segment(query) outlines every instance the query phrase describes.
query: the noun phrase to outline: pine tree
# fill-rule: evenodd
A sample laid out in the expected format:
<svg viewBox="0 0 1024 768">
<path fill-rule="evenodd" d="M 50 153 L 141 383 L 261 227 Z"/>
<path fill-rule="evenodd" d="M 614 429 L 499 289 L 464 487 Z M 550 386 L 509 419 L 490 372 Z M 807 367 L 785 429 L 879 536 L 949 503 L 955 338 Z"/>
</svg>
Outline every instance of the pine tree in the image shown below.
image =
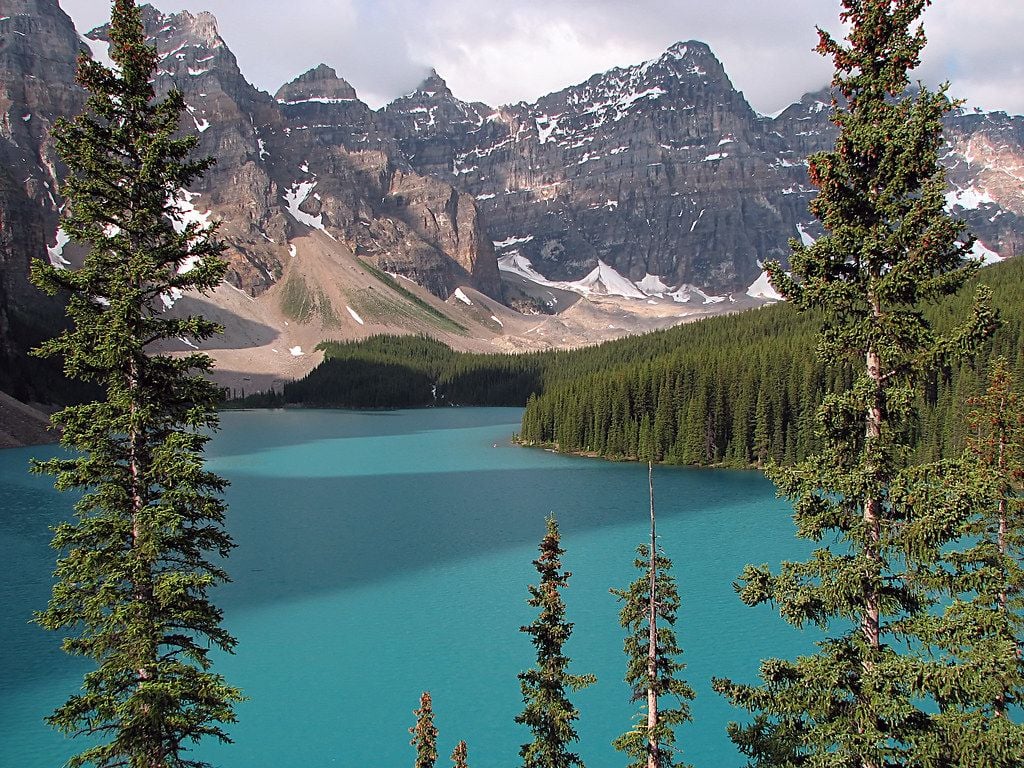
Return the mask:
<svg viewBox="0 0 1024 768">
<path fill-rule="evenodd" d="M 451 758 L 453 762 L 453 768 L 468 768 L 468 762 L 467 764 L 468 754 L 467 745 L 465 741 L 459 741 L 453 751 Z"/>
<path fill-rule="evenodd" d="M 413 711 L 416 721 L 414 726 L 408 730 L 413 736 L 409 743 L 416 748 L 416 758 L 414 762 L 414 768 L 434 768 L 438 756 L 437 749 L 437 741 L 438 731 L 433 722 L 434 715 L 432 705 L 431 694 L 425 690 L 421 695 L 419 708 Z"/>
<path fill-rule="evenodd" d="M 563 654 L 563 647 L 571 635 L 573 624 L 565 620 L 565 606 L 559 591 L 567 587 L 571 572 L 562 571 L 560 537 L 556 517 L 551 515 L 546 518 L 546 533 L 539 546 L 540 555 L 533 563 L 540 576 L 540 583 L 529 587 L 529 605 L 540 610 L 537 619 L 529 625 L 521 627 L 521 631 L 530 635 L 536 650 L 536 667 L 518 674 L 525 708 L 514 722 L 528 726 L 533 734 L 533 741 L 521 746 L 520 753 L 525 768 L 567 768 L 584 765 L 578 755 L 568 751 L 568 744 L 579 740 L 573 724 L 579 717 L 579 712 L 567 697 L 567 688 L 577 691 L 597 682 L 593 675 L 568 674 L 569 658 Z"/>
<path fill-rule="evenodd" d="M 1019 708 L 1024 699 L 1024 660 L 1021 656 L 1024 628 L 1024 503 L 1019 492 L 1024 475 L 1024 401 L 1013 388 L 1013 379 L 1005 359 L 999 358 L 993 363 L 986 393 L 969 401 L 973 409 L 968 420 L 975 434 L 968 441 L 967 461 L 979 464 L 986 493 L 964 525 L 962 546 L 949 548 L 943 555 L 943 568 L 937 570 L 936 586 L 952 598 L 940 619 L 931 617 L 932 642 L 944 655 L 945 664 L 930 685 L 939 704 L 944 746 L 954 765 L 984 765 L 988 768 L 1007 768 L 1024 764 L 1024 727 L 1021 723 Z M 967 475 L 972 471 L 969 462 L 960 473 Z"/>
<path fill-rule="evenodd" d="M 680 602 L 674 578 L 671 574 L 672 562 L 657 547 L 652 463 L 648 463 L 650 503 L 650 543 L 639 547 L 635 564 L 642 574 L 625 590 L 610 590 L 625 603 L 620 612 L 620 625 L 631 632 L 623 643 L 628 664 L 625 679 L 633 691 L 632 700 L 646 702 L 635 727 L 615 740 L 612 745 L 632 758 L 631 768 L 675 768 L 684 764 L 675 762 L 675 727 L 691 720 L 688 702 L 694 699 L 695 693 L 678 675 L 686 666 L 678 660 L 682 652 L 675 635 L 674 626 Z M 661 706 L 662 697 L 673 697 L 675 706 L 666 709 Z"/>
<path fill-rule="evenodd" d="M 1008 578 L 1024 544 L 1024 532 L 1022 516 L 1021 485 L 1024 481 L 1024 400 L 1015 388 L 1015 381 L 1005 357 L 994 359 L 991 368 L 988 387 L 984 395 L 969 399 L 969 405 L 973 408 L 968 423 L 974 434 L 968 440 L 968 450 L 986 469 L 990 470 L 995 481 L 995 502 L 980 534 L 990 537 L 1000 558 L 1011 558 L 998 568 Z M 996 602 L 1001 611 L 1007 611 L 1011 592 L 1021 590 L 1022 584 L 1007 584 L 999 592 Z"/>
<path fill-rule="evenodd" d="M 62 190 L 67 203 L 62 228 L 90 250 L 81 269 L 64 271 L 36 261 L 32 280 L 48 293 L 67 292 L 70 329 L 41 346 L 37 354 L 61 356 L 67 376 L 97 383 L 106 394 L 103 400 L 65 409 L 52 418 L 73 456 L 39 463 L 34 469 L 55 474 L 57 489 L 81 491 L 76 523 L 57 526 L 52 546 L 60 552 L 52 598 L 36 620 L 47 629 L 75 632 L 62 643 L 66 651 L 96 661 L 81 689 L 47 719 L 62 732 L 87 736 L 93 744 L 68 764 L 156 768 L 203 765 L 187 757 L 188 744 L 208 736 L 229 742 L 221 724 L 233 722 L 240 693 L 211 671 L 210 650 L 232 651 L 236 641 L 220 626 L 221 612 L 208 598 L 208 590 L 228 577 L 215 558 L 225 557 L 233 545 L 223 529 L 225 480 L 203 469 L 203 448 L 217 422 L 218 388 L 205 378 L 213 362 L 203 353 L 171 356 L 153 351 L 160 342 L 179 337 L 204 340 L 220 329 L 200 317 L 172 319 L 162 315 L 163 297 L 185 290 L 211 291 L 223 277 L 222 244 L 209 232 L 183 223 L 174 197 L 211 165 L 209 161 L 187 159 L 197 139 L 177 136 L 184 102 L 178 91 L 157 102 L 150 81 L 158 57 L 146 43 L 139 10 L 132 2 L 114 2 L 110 30 L 112 71 L 81 56 L 77 81 L 90 92 L 85 111 L 72 121 L 59 120 L 52 134 L 69 174 Z"/>
<path fill-rule="evenodd" d="M 982 294 L 971 317 L 947 336 L 938 336 L 921 314 L 923 304 L 957 292 L 977 266 L 967 261 L 971 240 L 944 209 L 945 176 L 938 159 L 942 117 L 952 106 L 943 89 L 907 95 L 908 71 L 916 67 L 926 38 L 916 22 L 929 0 L 844 0 L 842 20 L 850 25 L 846 45 L 820 31 L 819 52 L 832 57 L 837 69 L 833 84 L 842 97 L 832 116 L 839 129 L 835 149 L 809 158 L 810 179 L 820 192 L 810 205 L 827 234 L 809 247 L 793 242 L 792 279 L 772 264 L 772 282 L 801 310 L 820 308 L 826 317 L 818 348 L 825 362 L 838 371 L 847 365 L 856 373 L 852 387 L 827 396 L 819 412 L 824 450 L 790 471 L 770 471 L 782 494 L 794 500 L 798 536 L 826 544 L 805 563 L 784 563 L 779 574 L 748 565 L 739 594 L 748 605 L 772 602 L 794 626 L 818 625 L 827 635 L 814 654 L 794 661 L 768 660 L 761 665 L 762 686 L 747 686 L 717 679 L 715 688 L 756 715 L 751 727 L 732 727 L 733 738 L 760 765 L 820 765 L 877 768 L 935 765 L 944 748 L 922 700 L 938 665 L 930 661 L 919 629 L 935 598 L 915 576 L 937 563 L 943 546 L 957 536 L 957 518 L 930 514 L 935 494 L 915 490 L 936 474 L 907 468 L 915 398 L 927 377 L 955 353 L 969 351 L 993 326 Z M 970 501 L 969 482 L 948 491 Z M 951 515 L 965 515 L 971 503 L 945 509 Z"/>
</svg>

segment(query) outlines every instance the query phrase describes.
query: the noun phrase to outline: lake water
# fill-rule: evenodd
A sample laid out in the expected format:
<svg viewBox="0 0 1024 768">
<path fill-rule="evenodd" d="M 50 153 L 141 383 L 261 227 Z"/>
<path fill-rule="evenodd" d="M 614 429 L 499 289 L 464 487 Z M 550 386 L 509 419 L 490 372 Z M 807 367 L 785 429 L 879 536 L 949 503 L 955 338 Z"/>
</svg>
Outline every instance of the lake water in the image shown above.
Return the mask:
<svg viewBox="0 0 1024 768">
<path fill-rule="evenodd" d="M 221 768 L 318 768 L 322 766 L 408 766 L 414 760 L 408 732 L 421 690 L 431 690 L 439 731 L 439 766 L 446 765 L 455 742 L 465 739 L 473 768 L 516 766 L 528 731 L 512 722 L 523 706 L 516 674 L 533 663 L 533 647 L 518 627 L 533 619 L 525 588 L 538 576 L 532 565 L 547 513 L 557 513 L 572 583 L 564 595 L 575 633 L 566 647 L 574 673 L 597 673 L 598 684 L 572 696 L 581 712 L 579 753 L 590 768 L 626 764 L 609 742 L 629 727 L 637 706 L 628 702 L 617 601 L 607 592 L 634 579 L 633 552 L 647 534 L 647 467 L 568 457 L 512 446 L 508 437 L 518 429 L 520 410 L 499 408 L 360 413 L 333 411 L 230 412 L 208 451 L 210 468 L 231 480 L 229 528 L 238 546 L 228 563 L 234 582 L 215 592 L 227 625 L 240 641 L 235 655 L 216 658 L 216 668 L 251 698 L 239 708 L 231 746 L 202 745 L 197 754 Z M 677 732 L 684 759 L 700 768 L 744 765 L 725 735 L 725 724 L 737 715 L 708 686 L 713 675 L 753 681 L 762 656 L 801 653 L 811 645 L 766 609 L 746 609 L 733 593 L 732 584 L 746 562 L 776 564 L 807 549 L 794 539 L 788 508 L 758 472 L 655 468 L 655 485 L 661 543 L 672 559 L 683 602 L 677 625 L 688 680 L 698 693 L 693 722 Z M 77 747 L 45 726 L 41 719 L 79 687 L 86 664 L 59 651 L 59 637 L 28 623 L 32 611 L 46 606 L 53 563 L 48 526 L 69 516 L 71 500 L 53 491 L 49 478 L 27 475 L 27 460 L 54 454 L 55 448 L 0 450 L 0 766 L 57 768 Z"/>
</svg>

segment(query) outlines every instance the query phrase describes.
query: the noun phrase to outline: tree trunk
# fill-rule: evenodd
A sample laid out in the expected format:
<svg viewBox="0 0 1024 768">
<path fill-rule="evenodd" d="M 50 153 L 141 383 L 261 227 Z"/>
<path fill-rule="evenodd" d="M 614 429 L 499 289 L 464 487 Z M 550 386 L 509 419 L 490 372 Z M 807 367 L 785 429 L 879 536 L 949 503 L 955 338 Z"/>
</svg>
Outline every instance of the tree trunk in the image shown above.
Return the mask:
<svg viewBox="0 0 1024 768">
<path fill-rule="evenodd" d="M 128 437 L 128 460 L 131 486 L 130 490 L 132 523 L 132 549 L 139 548 L 143 532 L 141 527 L 145 503 L 142 487 L 144 481 L 141 467 L 143 460 L 139 453 L 140 434 L 135 426 L 130 426 Z M 151 573 L 149 567 L 134 585 L 134 597 L 138 610 L 137 615 L 150 625 L 154 598 Z M 146 748 L 148 768 L 166 768 L 166 752 L 161 734 L 152 735 Z M 156 648 L 151 646 L 147 651 L 148 658 L 138 659 L 137 677 L 139 686 L 152 679 L 155 662 Z M 139 387 L 139 376 L 138 371 L 133 363 L 128 379 L 129 390 L 135 392 Z M 133 397 L 130 407 L 130 417 L 134 423 L 136 403 Z M 153 629 L 149 626 L 145 629 Z"/>
<path fill-rule="evenodd" d="M 884 417 L 882 404 L 884 385 L 881 358 L 873 344 L 867 350 L 865 363 L 868 376 L 873 384 L 873 397 L 866 414 L 865 423 L 866 450 L 870 453 L 865 472 L 873 477 L 878 471 L 871 456 L 872 446 L 880 439 Z M 867 656 L 863 662 L 864 673 L 869 673 L 873 668 L 873 656 L 880 646 L 880 596 L 876 588 L 867 590 L 861 624 L 861 629 L 868 646 Z M 876 571 L 881 559 L 880 542 L 882 511 L 881 499 L 872 495 L 863 501 L 863 519 L 867 530 L 866 539 L 863 543 L 866 557 L 871 561 L 872 566 Z M 870 299 L 875 319 L 881 316 L 880 305 L 873 295 Z M 861 755 L 862 768 L 877 768 L 876 764 L 867 757 Z"/>
<path fill-rule="evenodd" d="M 649 639 L 647 672 L 648 680 L 647 698 L 648 704 L 647 730 L 648 736 L 648 768 L 658 768 L 661 762 L 659 744 L 655 733 L 658 722 L 657 659 L 657 606 L 656 583 L 656 533 L 652 462 L 649 460 L 650 534 L 649 571 Z"/>
<path fill-rule="evenodd" d="M 998 523 L 997 544 L 1000 555 L 1005 558 L 1007 554 L 1008 519 L 1007 498 L 1012 489 L 1005 485 L 1001 489 L 998 505 Z M 997 468 L 1001 479 L 1006 471 L 1005 462 L 1005 448 L 1006 438 L 1005 433 L 1000 433 L 997 454 Z M 994 707 L 996 714 L 1001 717 L 1006 717 L 1008 693 L 1004 690 L 997 695 Z M 1004 579 L 1004 587 L 1000 592 L 998 599 L 999 608 L 1005 617 L 1008 607 L 1008 598 Z M 1001 423 L 1006 403 L 1001 397 L 999 410 Z"/>
<path fill-rule="evenodd" d="M 867 411 L 865 435 L 867 444 L 875 443 L 880 438 L 883 420 L 882 399 L 882 383 L 881 361 L 875 348 L 869 348 L 866 357 L 867 372 L 873 383 L 875 396 Z M 867 539 L 864 543 L 866 556 L 875 564 L 880 560 L 879 546 L 880 542 L 882 507 L 881 500 L 876 497 L 865 498 L 863 509 L 863 518 L 867 528 Z M 874 650 L 880 647 L 880 619 L 879 596 L 876 590 L 870 590 L 865 598 L 865 609 L 862 618 L 862 630 L 870 648 Z M 878 469 L 870 464 L 866 468 L 867 474 L 874 474 Z"/>
</svg>

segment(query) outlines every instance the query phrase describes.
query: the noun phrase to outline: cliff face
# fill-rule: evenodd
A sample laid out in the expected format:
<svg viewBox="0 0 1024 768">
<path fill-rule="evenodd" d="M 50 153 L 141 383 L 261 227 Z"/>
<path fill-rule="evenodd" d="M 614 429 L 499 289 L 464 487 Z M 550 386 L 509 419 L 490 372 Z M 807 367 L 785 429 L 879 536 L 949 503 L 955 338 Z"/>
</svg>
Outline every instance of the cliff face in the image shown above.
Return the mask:
<svg viewBox="0 0 1024 768">
<path fill-rule="evenodd" d="M 63 315 L 61 300 L 46 297 L 27 281 L 31 258 L 58 258 L 57 222 L 61 203 L 55 191 L 63 171 L 49 134 L 56 118 L 77 113 L 84 103 L 84 95 L 74 82 L 77 55 L 84 47 L 71 22 L 53 0 L 7 0 L 0 21 L 0 388 L 29 398 L 43 395 L 14 376 L 28 349 L 59 329 Z"/>
<path fill-rule="evenodd" d="M 678 43 L 656 60 L 606 73 L 538 100 L 493 110 L 455 100 L 439 78 L 428 79 L 414 95 L 391 104 L 385 112 L 410 162 L 422 172 L 447 178 L 474 196 L 496 241 L 508 243 L 498 254 L 519 253 L 546 277 L 578 280 L 603 262 L 635 283 L 653 274 L 669 285 L 692 284 L 718 291 L 743 290 L 761 272 L 758 262 L 787 256 L 787 240 L 808 217 L 802 196 L 788 194 L 805 178 L 795 152 L 750 108 L 705 43 Z"/>
<path fill-rule="evenodd" d="M 441 180 L 417 173 L 403 156 L 394 138 L 385 131 L 378 116 L 356 97 L 354 89 L 330 69 L 321 65 L 281 88 L 275 97 L 285 119 L 282 133 L 274 136 L 272 155 L 283 160 L 274 164 L 293 199 L 302 198 L 298 210 L 314 219 L 334 236 L 343 240 L 357 255 L 373 260 L 382 269 L 409 277 L 445 299 L 461 284 L 470 285 L 493 297 L 502 295 L 493 248 L 484 231 L 472 199 Z"/>
<path fill-rule="evenodd" d="M 471 201 L 460 217 L 451 215 L 453 188 L 436 180 L 419 178 L 400 157 L 393 140 L 378 128 L 375 114 L 359 101 L 353 88 L 323 64 L 282 87 L 274 99 L 250 85 L 239 71 L 236 60 L 219 35 L 214 17 L 209 13 L 164 15 L 146 6 L 144 22 L 161 57 L 156 82 L 162 92 L 174 87 L 184 92 L 189 110 L 185 128 L 200 135 L 199 152 L 215 157 L 218 164 L 190 191 L 190 203 L 203 215 L 208 210 L 222 223 L 221 235 L 229 244 L 230 281 L 256 296 L 280 279 L 289 261 L 290 241 L 316 228 L 380 265 L 418 281 L 443 298 L 463 283 L 490 294 L 501 295 L 495 265 L 490 274 L 477 263 L 493 262 L 493 250 L 486 238 L 479 237 L 480 227 Z M 401 216 L 387 204 L 388 197 L 403 193 L 392 188 L 397 176 L 407 193 Z M 410 221 L 438 222 L 431 226 L 410 226 Z"/>
<path fill-rule="evenodd" d="M 827 89 L 806 95 L 774 119 L 755 114 L 705 43 L 677 43 L 656 60 L 596 75 L 586 82 L 538 99 L 498 109 L 459 101 L 435 72 L 412 94 L 396 101 L 385 109 L 386 124 L 411 164 L 423 173 L 445 179 L 474 196 L 498 248 L 499 258 L 529 260 L 533 268 L 549 279 L 577 280 L 604 263 L 636 284 L 650 274 L 668 286 L 694 285 L 720 293 L 744 290 L 757 277 L 765 259 L 788 259 L 790 237 L 808 241 L 822 232 L 806 207 L 815 190 L 808 184 L 805 157 L 832 146 L 837 132 L 829 117 L 833 98 Z M 946 163 L 950 174 L 950 210 L 963 217 L 980 241 L 975 253 L 984 258 L 1006 257 L 1018 252 L 1024 225 L 1020 218 L 1021 178 L 1017 173 L 1024 158 L 1020 118 L 997 113 L 978 115 L 954 114 L 948 118 Z"/>
<path fill-rule="evenodd" d="M 494 296 L 502 295 L 494 252 L 472 199 L 442 181 L 421 176 L 405 161 L 394 140 L 380 129 L 378 116 L 358 100 L 352 88 L 326 67 L 317 68 L 282 88 L 276 99 L 254 88 L 243 76 L 211 13 L 164 14 L 148 5 L 142 8 L 147 34 L 160 55 L 153 83 L 159 95 L 175 87 L 184 93 L 188 108 L 181 129 L 199 136 L 198 154 L 215 157 L 216 166 L 179 196 L 192 217 L 220 222 L 219 234 L 228 244 L 229 282 L 254 297 L 281 281 L 294 260 L 294 240 L 317 230 L 368 261 L 422 283 L 444 298 L 462 284 Z M 45 297 L 28 282 L 30 260 L 38 258 L 72 266 L 80 255 L 59 230 L 59 183 L 65 171 L 54 151 L 50 131 L 56 119 L 80 113 L 87 95 L 75 83 L 76 59 L 82 51 L 108 64 L 105 27 L 81 37 L 55 0 L 9 0 L 0 14 L 0 365 L 0 388 L 27 397 L 46 396 L 44 384 L 38 393 L 25 383 L 39 376 L 27 350 L 57 331 L 63 321 L 63 301 Z"/>
<path fill-rule="evenodd" d="M 959 113 L 948 119 L 946 135 L 948 149 L 944 158 L 950 184 L 947 202 L 951 210 L 963 219 L 979 241 L 976 251 L 990 259 L 992 252 L 1003 257 L 1024 253 L 1024 117 L 997 113 Z"/>
<path fill-rule="evenodd" d="M 268 95 L 247 82 L 209 13 L 165 14 L 145 5 L 145 28 L 160 57 L 154 83 L 158 93 L 180 88 L 189 107 L 181 128 L 199 136 L 199 153 L 215 157 L 216 167 L 179 196 L 192 216 L 221 222 L 220 234 L 228 244 L 229 282 L 252 298 L 268 294 L 308 262 L 296 257 L 296 243 L 311 235 L 323 248 L 358 257 L 355 262 L 409 278 L 445 299 L 462 284 L 513 303 L 545 304 L 557 288 L 632 296 L 700 296 L 689 285 L 717 294 L 752 292 L 765 259 L 787 259 L 789 238 L 811 239 L 822 232 L 806 209 L 814 191 L 807 183 L 805 157 L 833 144 L 829 91 L 808 94 L 774 119 L 755 114 L 705 43 L 676 43 L 658 58 L 635 66 L 614 69 L 539 99 L 498 108 L 459 100 L 433 70 L 414 92 L 375 112 L 359 99 L 351 84 L 322 64 Z M 7 0 L 0 18 L 0 352 L 5 372 L 25 363 L 25 350 L 60 326 L 61 306 L 30 287 L 27 276 L 32 257 L 72 265 L 78 255 L 59 230 L 59 181 L 64 173 L 48 135 L 56 118 L 79 113 L 86 95 L 74 84 L 75 60 L 81 51 L 105 57 L 104 28 L 80 37 L 55 0 Z M 1013 255 L 1024 245 L 1024 117 L 958 112 L 947 120 L 948 205 L 978 235 L 977 255 L 988 260 Z M 345 280 L 326 271 L 318 279 Z M 0 389 L 11 385 L 0 373 Z"/>
<path fill-rule="evenodd" d="M 956 110 L 945 118 L 944 125 L 945 148 L 941 160 L 946 168 L 949 188 L 946 198 L 948 210 L 964 221 L 968 229 L 977 239 L 975 253 L 986 261 L 1013 256 L 1024 251 L 1024 117 L 999 112 L 987 113 Z M 773 122 L 773 129 L 795 150 L 794 155 L 802 159 L 811 153 L 831 149 L 838 131 L 829 120 L 832 96 L 828 89 L 803 96 L 802 100 L 783 111 Z M 814 190 L 798 190 L 809 202 Z"/>
</svg>

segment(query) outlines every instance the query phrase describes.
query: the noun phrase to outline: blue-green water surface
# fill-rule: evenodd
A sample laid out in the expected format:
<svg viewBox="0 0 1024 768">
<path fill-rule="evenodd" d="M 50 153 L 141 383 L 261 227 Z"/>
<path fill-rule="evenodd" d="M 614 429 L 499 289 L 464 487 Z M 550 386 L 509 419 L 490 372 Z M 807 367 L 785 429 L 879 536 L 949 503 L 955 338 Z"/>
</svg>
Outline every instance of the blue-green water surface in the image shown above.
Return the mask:
<svg viewBox="0 0 1024 768">
<path fill-rule="evenodd" d="M 525 601 L 546 514 L 558 514 L 566 567 L 574 573 L 564 597 L 576 631 L 566 648 L 575 673 L 596 672 L 599 683 L 572 696 L 581 712 L 579 753 L 590 768 L 622 766 L 628 762 L 609 745 L 638 711 L 624 683 L 618 605 L 608 591 L 634 579 L 633 550 L 647 535 L 648 515 L 646 467 L 570 457 L 512 446 L 508 437 L 519 427 L 519 409 L 442 409 L 403 412 L 283 411 L 228 413 L 208 452 L 210 468 L 231 480 L 229 528 L 238 546 L 227 564 L 235 581 L 214 593 L 239 644 L 235 656 L 217 656 L 216 667 L 251 698 L 239 707 L 233 746 L 202 745 L 196 753 L 221 768 L 317 768 L 321 766 L 409 766 L 414 758 L 408 732 L 421 690 L 432 691 L 442 766 L 457 741 L 466 739 L 473 768 L 515 766 L 527 732 L 512 721 L 523 706 L 516 674 L 533 663 L 533 648 L 519 627 L 534 618 Z M 677 627 L 688 679 L 697 691 L 693 722 L 678 731 L 684 759 L 700 768 L 744 765 L 725 735 L 726 722 L 738 716 L 709 687 L 711 675 L 754 681 L 761 657 L 805 652 L 810 643 L 766 609 L 745 608 L 731 587 L 746 562 L 775 564 L 806 550 L 794 538 L 789 509 L 759 473 L 658 467 L 654 470 L 661 542 L 674 563 L 683 603 Z M 77 746 L 49 729 L 41 719 L 78 688 L 88 663 L 62 655 L 57 637 L 29 623 L 31 612 L 46 605 L 53 563 L 48 526 L 70 515 L 71 500 L 53 491 L 49 478 L 27 475 L 28 458 L 52 455 L 56 448 L 0 450 L 0 766 L 58 768 Z"/>
</svg>

